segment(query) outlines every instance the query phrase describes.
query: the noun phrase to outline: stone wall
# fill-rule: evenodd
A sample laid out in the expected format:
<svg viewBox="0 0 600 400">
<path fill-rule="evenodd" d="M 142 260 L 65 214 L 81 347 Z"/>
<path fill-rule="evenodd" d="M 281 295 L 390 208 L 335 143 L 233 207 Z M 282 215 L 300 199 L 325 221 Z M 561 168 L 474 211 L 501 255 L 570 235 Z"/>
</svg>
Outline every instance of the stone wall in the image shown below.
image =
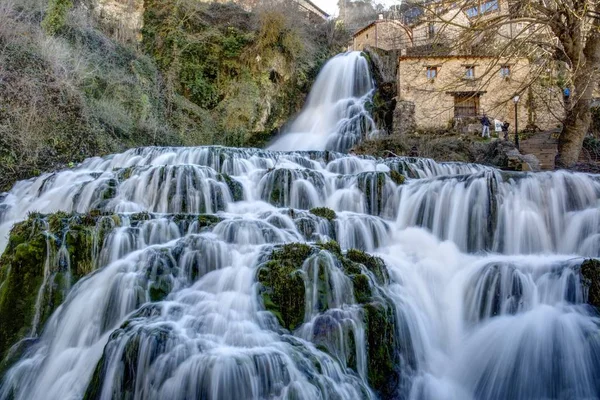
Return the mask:
<svg viewBox="0 0 600 400">
<path fill-rule="evenodd" d="M 408 101 L 399 101 L 396 103 L 396 107 L 393 113 L 393 134 L 401 135 L 404 134 L 410 134 L 414 133 L 416 129 L 415 112 L 415 103 Z"/>
<path fill-rule="evenodd" d="M 353 46 L 353 50 L 361 51 L 369 47 L 380 49 L 387 51 L 407 48 L 411 46 L 411 39 L 409 34 L 410 30 L 399 22 L 392 20 L 378 20 L 363 28 L 354 35 Z"/>
</svg>

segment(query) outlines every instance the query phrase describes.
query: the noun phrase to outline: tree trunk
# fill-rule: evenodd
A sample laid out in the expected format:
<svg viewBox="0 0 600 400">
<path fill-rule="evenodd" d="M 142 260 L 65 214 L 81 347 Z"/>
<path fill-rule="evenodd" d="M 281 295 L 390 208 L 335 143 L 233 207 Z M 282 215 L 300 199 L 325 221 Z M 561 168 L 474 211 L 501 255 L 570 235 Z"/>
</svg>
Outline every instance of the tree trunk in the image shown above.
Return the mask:
<svg viewBox="0 0 600 400">
<path fill-rule="evenodd" d="M 590 107 L 600 68 L 600 18 L 594 18 L 584 43 L 578 40 L 573 41 L 578 35 L 571 35 L 571 45 L 566 47 L 566 53 L 569 57 L 573 74 L 573 89 L 571 96 L 572 105 L 567 104 L 564 124 L 559 140 L 556 168 L 570 168 L 577 163 L 584 139 L 589 129 L 591 121 Z M 577 24 L 572 27 L 577 28 L 574 33 L 578 33 L 582 26 Z M 594 11 L 600 11 L 600 5 L 596 4 Z"/>
<path fill-rule="evenodd" d="M 556 160 L 556 168 L 569 168 L 574 166 L 578 160 L 585 136 L 588 131 L 591 121 L 590 104 L 590 100 L 579 99 L 573 106 L 567 108 L 563 128 L 559 138 L 558 149 L 558 154 Z"/>
</svg>

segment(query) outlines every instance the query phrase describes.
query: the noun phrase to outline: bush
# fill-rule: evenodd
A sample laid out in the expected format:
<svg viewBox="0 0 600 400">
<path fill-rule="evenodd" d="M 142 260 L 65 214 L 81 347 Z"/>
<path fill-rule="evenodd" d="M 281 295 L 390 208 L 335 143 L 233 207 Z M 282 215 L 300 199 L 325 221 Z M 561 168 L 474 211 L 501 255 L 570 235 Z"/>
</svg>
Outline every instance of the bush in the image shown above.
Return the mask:
<svg viewBox="0 0 600 400">
<path fill-rule="evenodd" d="M 65 27 L 69 10 L 73 7 L 73 3 L 69 0 L 50 0 L 47 12 L 42 22 L 42 26 L 48 35 L 53 35 L 61 31 Z"/>
</svg>

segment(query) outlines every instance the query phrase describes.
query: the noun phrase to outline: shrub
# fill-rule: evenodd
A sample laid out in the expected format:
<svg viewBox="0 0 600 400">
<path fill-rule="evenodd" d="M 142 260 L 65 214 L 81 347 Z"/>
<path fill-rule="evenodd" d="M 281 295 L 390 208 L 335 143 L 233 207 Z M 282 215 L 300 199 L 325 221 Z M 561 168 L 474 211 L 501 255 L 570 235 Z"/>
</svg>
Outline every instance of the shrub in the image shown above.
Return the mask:
<svg viewBox="0 0 600 400">
<path fill-rule="evenodd" d="M 69 10 L 74 6 L 71 0 L 50 0 L 48 7 L 48 9 L 42 22 L 42 26 L 47 34 L 52 35 L 56 34 L 64 28 L 66 23 Z"/>
</svg>

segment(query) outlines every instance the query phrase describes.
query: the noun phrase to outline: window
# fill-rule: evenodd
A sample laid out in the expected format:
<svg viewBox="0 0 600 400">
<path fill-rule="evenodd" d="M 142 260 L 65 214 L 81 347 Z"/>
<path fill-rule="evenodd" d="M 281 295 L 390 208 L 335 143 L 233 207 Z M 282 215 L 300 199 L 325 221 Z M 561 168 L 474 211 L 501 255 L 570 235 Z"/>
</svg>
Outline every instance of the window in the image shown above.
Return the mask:
<svg viewBox="0 0 600 400">
<path fill-rule="evenodd" d="M 437 76 L 437 67 L 427 67 L 426 74 L 427 74 L 427 78 L 428 80 L 432 80 L 436 78 Z"/>
<path fill-rule="evenodd" d="M 428 38 L 432 39 L 435 35 L 435 26 L 433 22 L 430 22 L 428 25 Z"/>
<path fill-rule="evenodd" d="M 499 7 L 498 2 L 499 1 L 495 0 L 493 1 L 489 1 L 481 5 L 481 8 L 480 13 L 483 14 L 490 12 L 492 12 L 498 10 Z"/>
<path fill-rule="evenodd" d="M 473 66 L 466 66 L 465 69 L 465 78 L 467 79 L 471 79 L 475 78 L 475 73 L 474 71 L 475 67 Z"/>
<path fill-rule="evenodd" d="M 366 39 L 368 39 L 369 35 L 367 33 L 366 35 Z"/>
<path fill-rule="evenodd" d="M 498 10 L 499 8 L 498 0 L 492 0 L 484 3 L 478 6 L 472 7 L 465 10 L 466 15 L 470 18 L 473 18 L 479 15 L 481 15 Z"/>
<path fill-rule="evenodd" d="M 477 16 L 478 14 L 478 7 L 473 7 L 466 10 L 466 14 L 469 18 L 473 18 Z"/>
<path fill-rule="evenodd" d="M 500 72 L 501 77 L 506 79 L 510 77 L 511 71 L 510 66 L 506 65 L 501 67 Z"/>
</svg>

